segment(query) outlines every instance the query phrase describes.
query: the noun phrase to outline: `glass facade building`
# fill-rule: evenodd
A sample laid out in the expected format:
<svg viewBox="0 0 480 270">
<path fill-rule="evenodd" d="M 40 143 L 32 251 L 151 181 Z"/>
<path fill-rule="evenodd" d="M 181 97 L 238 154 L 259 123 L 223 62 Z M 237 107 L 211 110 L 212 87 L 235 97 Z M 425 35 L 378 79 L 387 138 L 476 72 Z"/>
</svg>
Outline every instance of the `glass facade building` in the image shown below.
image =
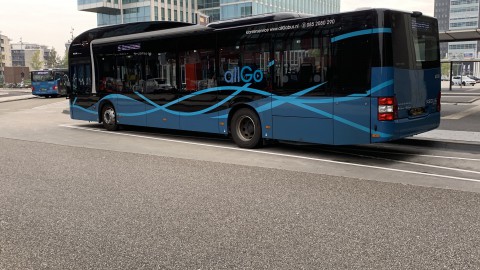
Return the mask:
<svg viewBox="0 0 480 270">
<path fill-rule="evenodd" d="M 340 0 L 306 0 L 302 1 L 296 0 L 252 0 L 248 1 L 242 0 L 220 0 L 220 19 L 225 20 L 250 16 L 253 15 L 276 12 L 294 12 L 318 15 L 336 13 L 340 11 Z"/>
<path fill-rule="evenodd" d="M 279 12 L 295 12 L 319 15 L 332 13 L 336 13 L 340 11 L 340 0 L 77 0 L 79 10 L 97 13 L 97 25 L 100 26 L 143 21 L 177 21 L 193 23 L 197 23 L 197 14 L 203 14 L 209 17 L 210 21 L 224 20 L 244 17 L 266 13 Z"/>
<path fill-rule="evenodd" d="M 435 0 L 434 16 L 439 20 L 439 31 L 457 30 L 478 29 L 480 15 L 479 0 Z M 479 41 L 467 41 L 465 42 L 452 42 L 441 44 L 441 57 L 455 60 L 478 58 L 479 52 Z M 472 71 L 473 67 L 466 66 L 466 73 L 470 73 Z"/>
</svg>

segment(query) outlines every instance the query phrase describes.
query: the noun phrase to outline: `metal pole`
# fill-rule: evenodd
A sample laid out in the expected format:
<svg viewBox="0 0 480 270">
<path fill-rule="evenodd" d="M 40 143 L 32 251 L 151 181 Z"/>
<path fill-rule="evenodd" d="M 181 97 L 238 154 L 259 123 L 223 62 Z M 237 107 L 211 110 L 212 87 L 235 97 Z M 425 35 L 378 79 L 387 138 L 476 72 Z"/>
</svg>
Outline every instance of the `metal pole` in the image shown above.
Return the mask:
<svg viewBox="0 0 480 270">
<path fill-rule="evenodd" d="M 449 91 L 452 91 L 452 81 L 453 65 L 453 61 L 451 61 L 450 64 L 450 69 L 449 84 Z"/>
</svg>

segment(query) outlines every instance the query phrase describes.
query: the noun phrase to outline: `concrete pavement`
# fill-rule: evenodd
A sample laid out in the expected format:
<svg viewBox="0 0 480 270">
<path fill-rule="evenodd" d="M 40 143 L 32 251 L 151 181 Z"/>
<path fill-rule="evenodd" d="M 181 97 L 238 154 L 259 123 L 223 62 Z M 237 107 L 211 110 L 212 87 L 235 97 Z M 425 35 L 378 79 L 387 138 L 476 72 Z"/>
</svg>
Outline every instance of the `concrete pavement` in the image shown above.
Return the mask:
<svg viewBox="0 0 480 270">
<path fill-rule="evenodd" d="M 0 89 L 0 103 L 5 102 L 20 100 L 30 99 L 34 98 L 38 98 L 38 97 L 31 94 L 31 90 L 27 88 L 19 89 L 7 88 L 4 88 Z M 15 96 L 10 94 L 15 93 Z"/>
</svg>

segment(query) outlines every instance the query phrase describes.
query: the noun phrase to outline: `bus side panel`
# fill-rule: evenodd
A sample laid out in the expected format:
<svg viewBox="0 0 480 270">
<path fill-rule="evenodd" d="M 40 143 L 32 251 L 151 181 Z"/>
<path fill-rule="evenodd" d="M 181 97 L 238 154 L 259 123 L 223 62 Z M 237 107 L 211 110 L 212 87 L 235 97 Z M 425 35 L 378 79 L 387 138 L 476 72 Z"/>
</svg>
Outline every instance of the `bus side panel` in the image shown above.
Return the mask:
<svg viewBox="0 0 480 270">
<path fill-rule="evenodd" d="M 117 120 L 119 124 L 130 125 L 142 126 L 146 126 L 146 107 L 145 103 L 141 101 L 140 97 L 132 93 L 133 94 L 126 94 L 117 96 L 117 102 L 118 103 L 114 104 L 117 112 Z"/>
<path fill-rule="evenodd" d="M 282 97 L 284 99 L 273 99 L 272 103 L 273 133 L 274 139 L 292 141 L 309 142 L 323 144 L 333 144 L 333 99 L 330 97 L 321 98 L 315 97 L 293 97 L 289 100 Z"/>
<path fill-rule="evenodd" d="M 324 144 L 332 144 L 334 140 L 333 139 L 332 125 L 333 119 L 326 119 L 306 117 L 305 118 L 297 117 L 277 116 L 273 116 L 274 138 L 280 140 L 306 142 Z"/>
<path fill-rule="evenodd" d="M 156 108 L 152 106 L 148 105 L 147 106 L 147 112 L 149 112 L 146 116 L 147 126 L 150 127 L 160 128 L 173 129 L 179 129 L 179 117 L 178 113 L 174 113 L 166 112 L 162 110 L 156 110 Z"/>
<path fill-rule="evenodd" d="M 202 132 L 215 133 L 219 133 L 218 113 L 212 113 L 210 114 L 202 114 L 191 116 L 186 115 L 180 116 L 180 129 L 184 130 Z"/>
<path fill-rule="evenodd" d="M 219 122 L 218 118 L 219 114 L 217 110 L 213 112 L 209 109 L 216 105 L 219 101 L 217 91 L 206 93 L 199 95 L 192 94 L 189 98 L 180 103 L 177 107 L 179 109 L 180 123 L 180 129 L 191 131 L 214 133 L 219 133 Z M 184 96 L 188 95 L 184 93 Z"/>
<path fill-rule="evenodd" d="M 350 100 L 342 101 L 342 98 L 335 98 L 334 107 L 334 144 L 339 145 L 364 144 L 370 143 L 371 129 L 370 130 L 371 120 L 371 104 L 369 96 L 349 96 Z"/>
</svg>

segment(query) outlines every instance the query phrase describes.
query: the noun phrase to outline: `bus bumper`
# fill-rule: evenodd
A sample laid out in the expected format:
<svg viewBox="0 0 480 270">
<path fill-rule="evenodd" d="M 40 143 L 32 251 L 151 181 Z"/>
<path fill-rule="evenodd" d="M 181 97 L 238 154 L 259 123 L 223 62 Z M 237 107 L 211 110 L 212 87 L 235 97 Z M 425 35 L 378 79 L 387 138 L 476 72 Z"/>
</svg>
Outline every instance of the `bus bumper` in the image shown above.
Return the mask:
<svg viewBox="0 0 480 270">
<path fill-rule="evenodd" d="M 373 127 L 372 132 L 372 137 L 371 142 L 374 143 L 384 142 L 396 140 L 430 131 L 435 129 L 439 127 L 440 121 L 440 112 L 435 112 L 423 117 L 417 118 L 412 118 L 400 119 L 390 122 L 384 122 L 380 121 Z"/>
</svg>

